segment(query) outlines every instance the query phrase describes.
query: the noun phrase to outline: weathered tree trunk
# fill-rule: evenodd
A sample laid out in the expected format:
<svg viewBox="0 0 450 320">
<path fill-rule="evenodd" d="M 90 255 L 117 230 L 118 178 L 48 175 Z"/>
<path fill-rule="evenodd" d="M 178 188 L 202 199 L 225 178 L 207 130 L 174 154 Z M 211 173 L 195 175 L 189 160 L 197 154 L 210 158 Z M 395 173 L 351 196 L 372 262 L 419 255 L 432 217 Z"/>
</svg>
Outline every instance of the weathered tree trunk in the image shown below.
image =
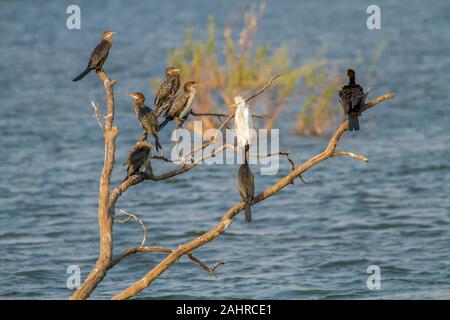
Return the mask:
<svg viewBox="0 0 450 320">
<path fill-rule="evenodd" d="M 109 269 L 112 260 L 113 240 L 113 219 L 114 211 L 109 209 L 110 182 L 112 171 L 114 166 L 115 148 L 115 141 L 118 134 L 118 128 L 113 126 L 114 113 L 115 109 L 114 100 L 113 85 L 117 82 L 114 80 L 110 80 L 102 70 L 96 73 L 104 84 L 107 109 L 107 113 L 103 132 L 104 136 L 104 164 L 100 180 L 98 210 L 98 216 L 100 240 L 100 248 L 99 257 L 95 266 L 81 286 L 69 299 L 86 299 L 102 280 Z"/>
</svg>

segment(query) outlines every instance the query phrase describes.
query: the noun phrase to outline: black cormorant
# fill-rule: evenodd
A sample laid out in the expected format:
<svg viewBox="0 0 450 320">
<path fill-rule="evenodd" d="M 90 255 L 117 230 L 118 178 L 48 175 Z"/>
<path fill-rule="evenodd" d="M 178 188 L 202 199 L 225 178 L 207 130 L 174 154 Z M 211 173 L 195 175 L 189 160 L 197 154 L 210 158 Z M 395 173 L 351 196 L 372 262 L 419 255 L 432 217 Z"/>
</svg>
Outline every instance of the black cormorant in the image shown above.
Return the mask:
<svg viewBox="0 0 450 320">
<path fill-rule="evenodd" d="M 350 131 L 357 131 L 360 129 L 358 117 L 361 112 L 361 108 L 364 104 L 365 97 L 363 88 L 355 82 L 355 72 L 351 69 L 347 69 L 347 75 L 349 78 L 349 83 L 342 88 L 339 93 L 339 100 L 342 107 L 346 115 L 348 115 L 348 126 Z"/>
<path fill-rule="evenodd" d="M 87 75 L 90 71 L 95 70 L 102 70 L 103 65 L 108 57 L 109 50 L 112 45 L 112 41 L 111 41 L 110 37 L 117 33 L 115 32 L 107 31 L 102 34 L 101 41 L 95 48 L 92 52 L 87 66 L 85 70 L 72 81 L 76 81 L 80 80 Z"/>
<path fill-rule="evenodd" d="M 159 89 L 156 94 L 154 102 L 155 111 L 158 116 L 166 110 L 170 105 L 178 90 L 180 86 L 180 76 L 179 71 L 181 70 L 173 67 L 168 67 L 165 71 L 166 77 L 166 81 L 162 82 Z"/>
<path fill-rule="evenodd" d="M 148 107 L 144 104 L 145 100 L 145 96 L 142 93 L 136 92 L 130 93 L 127 95 L 131 97 L 135 100 L 133 104 L 135 111 L 136 115 L 144 130 L 144 141 L 147 137 L 148 133 L 152 135 L 155 141 L 156 148 L 157 152 L 162 147 L 158 138 L 157 133 L 159 129 L 156 113 L 152 109 Z"/>
<path fill-rule="evenodd" d="M 135 145 L 133 147 L 129 152 L 128 157 L 124 165 L 127 166 L 127 176 L 123 181 L 127 180 L 131 176 L 140 172 L 142 168 L 145 168 L 147 174 L 149 174 L 151 171 L 150 159 L 152 155 L 151 151 L 152 147 L 151 143 L 145 140 L 139 142 Z"/>
<path fill-rule="evenodd" d="M 192 103 L 195 98 L 196 92 L 195 87 L 199 85 L 199 83 L 191 81 L 184 84 L 183 91 L 178 94 L 173 102 L 164 114 L 165 119 L 159 126 L 161 130 L 170 120 L 176 119 L 177 123 L 177 128 L 181 127 L 184 122 L 188 117 L 190 113 L 192 107 Z"/>
<path fill-rule="evenodd" d="M 245 218 L 247 222 L 251 222 L 252 218 L 251 211 L 251 207 L 250 203 L 253 201 L 254 195 L 254 177 L 252 173 L 248 164 L 248 156 L 249 146 L 248 143 L 245 147 L 245 163 L 240 166 L 237 173 L 237 183 L 238 189 L 242 199 L 245 203 Z"/>
</svg>

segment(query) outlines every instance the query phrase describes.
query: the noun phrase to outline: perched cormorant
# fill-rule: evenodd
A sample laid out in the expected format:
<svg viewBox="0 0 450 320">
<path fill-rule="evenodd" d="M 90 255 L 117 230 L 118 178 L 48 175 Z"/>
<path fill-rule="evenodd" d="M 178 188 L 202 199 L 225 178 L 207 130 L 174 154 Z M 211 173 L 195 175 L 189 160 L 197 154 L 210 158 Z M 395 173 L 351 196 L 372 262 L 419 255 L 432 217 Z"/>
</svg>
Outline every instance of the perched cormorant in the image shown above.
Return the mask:
<svg viewBox="0 0 450 320">
<path fill-rule="evenodd" d="M 127 176 L 123 181 L 127 180 L 131 176 L 140 172 L 142 168 L 145 168 L 146 173 L 150 173 L 151 169 L 150 164 L 150 159 L 152 155 L 151 152 L 152 146 L 150 142 L 145 140 L 139 142 L 135 145 L 133 147 L 129 152 L 128 157 L 124 165 L 127 166 Z"/>
<path fill-rule="evenodd" d="M 85 70 L 72 81 L 76 81 L 80 80 L 87 75 L 90 71 L 95 70 L 102 70 L 103 65 L 108 57 L 109 50 L 112 45 L 112 41 L 111 41 L 110 37 L 117 33 L 115 32 L 107 31 L 102 34 L 101 41 L 95 48 L 92 52 L 87 66 Z"/>
<path fill-rule="evenodd" d="M 253 200 L 254 196 L 254 177 L 252 173 L 248 164 L 248 156 L 249 146 L 248 143 L 245 147 L 245 163 L 240 166 L 237 173 L 237 183 L 238 189 L 242 199 L 245 203 L 245 218 L 247 222 L 251 222 L 252 218 L 251 213 L 251 208 L 250 204 Z"/>
<path fill-rule="evenodd" d="M 165 71 L 166 77 L 166 81 L 162 82 L 159 89 L 156 94 L 154 102 L 155 111 L 158 116 L 162 113 L 169 107 L 172 100 L 175 96 L 180 86 L 180 76 L 179 71 L 181 70 L 173 67 L 168 67 Z"/>
<path fill-rule="evenodd" d="M 342 88 L 339 93 L 339 100 L 342 107 L 346 115 L 348 115 L 348 126 L 350 131 L 356 130 L 356 131 L 360 130 L 358 117 L 361 112 L 361 108 L 364 104 L 365 97 L 363 88 L 355 82 L 355 72 L 351 69 L 347 69 L 347 75 L 349 78 L 349 83 Z"/>
<path fill-rule="evenodd" d="M 170 120 L 176 119 L 177 123 L 177 128 L 181 127 L 184 122 L 188 117 L 190 113 L 192 107 L 192 103 L 195 98 L 196 92 L 195 87 L 199 85 L 199 83 L 191 81 L 184 84 L 183 91 L 178 94 L 175 98 L 173 102 L 167 110 L 164 115 L 165 119 L 159 126 L 161 130 Z"/>
<path fill-rule="evenodd" d="M 155 141 L 156 148 L 157 152 L 160 148 L 162 149 L 157 133 L 159 129 L 156 113 L 152 109 L 148 107 L 144 104 L 145 100 L 145 96 L 142 93 L 136 92 L 127 94 L 135 100 L 133 104 L 136 115 L 144 130 L 144 141 L 147 137 L 148 133 L 152 135 Z"/>
</svg>

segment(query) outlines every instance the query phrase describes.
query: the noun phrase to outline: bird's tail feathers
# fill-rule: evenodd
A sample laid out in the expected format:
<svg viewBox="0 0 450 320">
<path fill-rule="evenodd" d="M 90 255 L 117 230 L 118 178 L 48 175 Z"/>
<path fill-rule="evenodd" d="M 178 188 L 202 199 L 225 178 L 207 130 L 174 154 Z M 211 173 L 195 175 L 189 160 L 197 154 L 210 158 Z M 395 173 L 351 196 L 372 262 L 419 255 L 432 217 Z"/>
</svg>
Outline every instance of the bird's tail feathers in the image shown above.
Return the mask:
<svg viewBox="0 0 450 320">
<path fill-rule="evenodd" d="M 353 131 L 354 125 L 354 120 L 353 116 L 349 114 L 348 119 L 348 127 L 349 131 Z"/>
<path fill-rule="evenodd" d="M 354 118 L 354 125 L 355 131 L 359 131 L 360 127 L 359 124 L 359 120 L 357 115 L 355 115 Z"/>
<path fill-rule="evenodd" d="M 249 202 L 246 202 L 245 207 L 245 218 L 246 222 L 250 223 L 252 220 L 251 207 Z"/>
<path fill-rule="evenodd" d="M 156 147 L 156 151 L 160 151 L 158 150 L 162 149 L 162 146 L 157 135 L 155 133 L 154 138 Z"/>
<path fill-rule="evenodd" d="M 349 123 L 348 121 L 349 130 L 352 131 L 354 130 L 357 131 L 360 129 L 358 115 L 355 113 L 350 113 L 348 119 Z"/>
<path fill-rule="evenodd" d="M 86 76 L 91 70 L 89 67 L 87 68 L 79 75 L 75 78 L 74 77 L 73 81 L 77 81 L 80 80 Z"/>
<path fill-rule="evenodd" d="M 164 120 L 159 126 L 159 130 L 161 130 L 170 120 L 171 119 L 168 118 L 164 119 Z"/>
<path fill-rule="evenodd" d="M 163 106 L 159 105 L 160 106 L 155 105 L 154 108 L 155 111 L 154 111 L 157 117 L 159 117 L 162 113 L 164 110 L 163 111 Z"/>
</svg>

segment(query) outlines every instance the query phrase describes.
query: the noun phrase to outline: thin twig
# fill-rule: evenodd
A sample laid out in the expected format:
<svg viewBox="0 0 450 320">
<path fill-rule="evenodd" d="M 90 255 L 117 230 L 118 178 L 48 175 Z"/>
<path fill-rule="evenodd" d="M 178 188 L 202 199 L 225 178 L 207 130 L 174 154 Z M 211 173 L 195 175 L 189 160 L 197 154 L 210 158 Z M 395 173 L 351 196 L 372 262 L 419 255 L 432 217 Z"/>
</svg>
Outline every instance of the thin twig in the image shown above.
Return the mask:
<svg viewBox="0 0 450 320">
<path fill-rule="evenodd" d="M 245 102 L 248 102 L 262 93 L 269 87 L 270 87 L 274 80 L 275 80 L 283 74 L 281 73 L 279 73 L 271 79 L 270 80 L 266 85 L 262 87 L 259 91 L 245 99 Z M 236 106 L 236 104 L 231 105 L 234 106 Z"/>
<path fill-rule="evenodd" d="M 293 171 L 296 169 L 296 165 L 294 161 L 288 156 L 290 156 L 290 152 L 278 152 L 276 153 L 271 153 L 263 155 L 264 154 L 258 154 L 255 156 L 260 157 L 269 157 L 277 155 L 281 155 L 285 157 L 287 161 L 291 164 L 291 171 Z M 299 175 L 299 178 L 302 182 L 303 183 L 307 185 L 314 183 L 312 182 L 307 181 L 301 176 L 303 175 Z M 254 156 L 254 154 L 251 154 L 251 156 Z M 293 181 L 292 184 L 294 184 Z"/>
<path fill-rule="evenodd" d="M 339 152 L 334 152 L 333 156 L 349 156 L 358 160 L 365 162 L 369 162 L 368 158 L 365 157 L 361 155 L 350 152 L 344 151 L 337 151 Z"/>
<path fill-rule="evenodd" d="M 249 154 L 249 157 L 266 158 L 274 156 L 283 156 L 288 160 L 291 165 L 292 170 L 295 170 L 295 162 L 289 157 L 290 153 L 291 152 L 276 152 L 274 153 L 263 154 L 261 153 L 254 154 Z"/>
<path fill-rule="evenodd" d="M 200 117 L 203 116 L 215 116 L 220 118 L 221 117 L 228 117 L 229 115 L 230 114 L 220 113 L 197 113 L 193 111 L 191 111 L 191 115 Z M 262 119 L 271 117 L 268 115 L 264 115 L 252 114 L 253 119 L 254 118 L 257 118 Z"/>
<path fill-rule="evenodd" d="M 110 268 L 114 267 L 114 266 L 126 257 L 133 254 L 137 253 L 152 252 L 166 253 L 170 254 L 174 251 L 171 249 L 166 248 L 162 247 L 145 247 L 139 246 L 141 247 L 133 247 L 126 250 L 113 259 L 111 263 Z"/>
<path fill-rule="evenodd" d="M 279 73 L 273 77 L 258 91 L 245 99 L 246 104 L 247 103 L 251 100 L 255 98 L 259 95 L 263 93 L 267 88 L 271 86 L 271 85 L 276 79 L 282 75 L 282 73 Z M 224 121 L 219 129 L 220 130 L 227 125 L 230 120 L 234 118 L 235 114 L 236 113 L 232 112 L 225 121 Z M 230 104 L 230 108 L 236 107 L 238 105 L 235 103 L 234 102 L 231 106 Z"/>
<path fill-rule="evenodd" d="M 100 119 L 104 118 L 101 112 L 99 107 L 98 107 L 94 101 L 91 101 L 91 105 L 94 110 L 96 118 L 102 132 L 104 132 L 104 128 L 102 124 Z"/>
<path fill-rule="evenodd" d="M 165 162 L 172 163 L 173 163 L 173 161 L 165 157 L 156 155 L 154 155 L 150 158 L 152 159 L 161 160 Z"/>
<path fill-rule="evenodd" d="M 192 253 L 189 253 L 187 254 L 190 259 L 201 267 L 206 271 L 211 274 L 214 278 L 218 278 L 217 277 L 215 273 L 215 269 L 222 265 L 226 263 L 223 261 L 219 261 L 214 264 L 210 267 L 194 256 L 193 257 Z"/>
<path fill-rule="evenodd" d="M 114 207 L 109 207 L 111 180 L 111 176 L 115 160 L 115 141 L 119 132 L 118 128 L 113 126 L 115 106 L 114 94 L 113 87 L 117 80 L 110 80 L 104 71 L 98 69 L 97 74 L 104 86 L 106 103 L 106 111 L 107 115 L 103 131 L 104 143 L 104 156 L 103 167 L 100 179 L 98 202 L 98 213 L 99 233 L 100 237 L 99 242 L 99 256 L 95 265 L 91 270 L 79 288 L 71 295 L 70 299 L 75 300 L 86 299 L 102 280 L 108 271 L 113 252 L 113 244 L 112 240 L 113 236 L 113 213 Z"/>
<path fill-rule="evenodd" d="M 191 165 L 197 165 L 204 161 L 204 160 L 215 157 L 219 154 L 225 149 L 227 148 L 229 149 L 236 150 L 236 149 L 233 145 L 229 144 L 225 144 L 215 149 L 208 154 L 209 155 L 204 155 L 199 159 L 195 161 L 192 161 Z M 187 158 L 182 157 L 180 161 L 182 164 L 186 163 Z"/>
<path fill-rule="evenodd" d="M 134 214 L 129 212 L 122 209 L 119 212 L 127 216 L 126 218 L 122 219 L 117 219 L 115 220 L 116 222 L 121 224 L 125 223 L 131 219 L 131 218 L 142 227 L 144 233 L 143 238 L 141 242 L 140 247 L 143 247 L 147 238 L 147 229 L 142 219 L 141 219 Z"/>
<path fill-rule="evenodd" d="M 126 250 L 119 255 L 114 259 L 112 261 L 110 267 L 111 268 L 128 256 L 138 253 L 152 252 L 165 253 L 169 254 L 174 252 L 174 250 L 169 248 L 159 247 L 147 247 L 142 246 L 138 247 L 133 247 Z M 187 255 L 191 261 L 192 261 L 210 274 L 215 278 L 217 277 L 214 271 L 221 265 L 226 263 L 223 261 L 219 261 L 215 263 L 210 267 L 192 254 L 193 253 L 188 253 Z"/>
</svg>

